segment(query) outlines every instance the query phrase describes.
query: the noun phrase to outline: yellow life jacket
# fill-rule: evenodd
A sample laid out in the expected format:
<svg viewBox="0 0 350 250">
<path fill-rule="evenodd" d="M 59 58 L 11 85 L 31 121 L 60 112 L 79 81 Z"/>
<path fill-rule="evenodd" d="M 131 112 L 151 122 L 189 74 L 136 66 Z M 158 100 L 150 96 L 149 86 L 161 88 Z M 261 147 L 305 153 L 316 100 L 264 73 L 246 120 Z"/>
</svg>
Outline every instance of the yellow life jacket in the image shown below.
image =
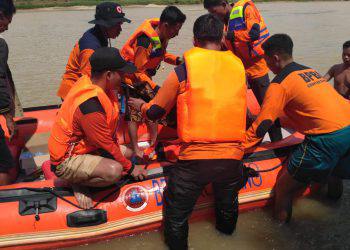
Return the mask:
<svg viewBox="0 0 350 250">
<path fill-rule="evenodd" d="M 193 48 L 184 54 L 187 73 L 187 79 L 185 91 L 178 96 L 177 103 L 178 131 L 179 138 L 184 142 L 228 142 L 239 141 L 243 142 L 245 137 L 247 100 L 246 95 L 246 82 L 244 66 L 239 58 L 234 55 L 231 51 L 217 51 L 198 48 Z"/>
</svg>

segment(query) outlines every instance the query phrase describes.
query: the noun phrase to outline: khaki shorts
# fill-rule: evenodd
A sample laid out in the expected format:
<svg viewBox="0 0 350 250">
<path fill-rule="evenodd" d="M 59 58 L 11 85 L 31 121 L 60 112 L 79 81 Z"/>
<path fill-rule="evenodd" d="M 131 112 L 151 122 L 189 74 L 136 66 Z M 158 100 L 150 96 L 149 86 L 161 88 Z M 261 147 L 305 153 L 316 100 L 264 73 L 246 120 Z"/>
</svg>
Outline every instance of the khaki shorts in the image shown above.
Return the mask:
<svg viewBox="0 0 350 250">
<path fill-rule="evenodd" d="M 103 157 L 95 155 L 85 154 L 81 155 L 73 156 L 67 159 L 62 163 L 56 167 L 55 175 L 60 178 L 68 181 L 72 183 L 79 183 L 84 182 L 90 179 L 93 172 L 97 166 L 103 158 Z"/>
</svg>

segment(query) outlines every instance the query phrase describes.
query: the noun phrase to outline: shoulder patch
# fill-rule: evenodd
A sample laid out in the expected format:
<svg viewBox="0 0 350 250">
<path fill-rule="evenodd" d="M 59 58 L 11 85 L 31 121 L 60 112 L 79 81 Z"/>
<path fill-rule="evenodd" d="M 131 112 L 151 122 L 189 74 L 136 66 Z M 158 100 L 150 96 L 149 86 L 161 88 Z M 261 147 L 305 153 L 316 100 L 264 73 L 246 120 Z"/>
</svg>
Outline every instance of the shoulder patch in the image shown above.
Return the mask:
<svg viewBox="0 0 350 250">
<path fill-rule="evenodd" d="M 180 83 L 186 80 L 187 80 L 187 71 L 185 63 L 182 63 L 182 64 L 174 68 L 176 74 L 178 78 L 178 80 Z"/>
<path fill-rule="evenodd" d="M 80 104 L 79 108 L 83 115 L 96 112 L 105 113 L 105 112 L 99 100 L 98 101 L 98 97 L 95 97 L 91 98 L 81 104 Z"/>
<path fill-rule="evenodd" d="M 271 82 L 272 83 L 280 83 L 290 74 L 296 71 L 305 70 L 305 69 L 309 69 L 309 67 L 298 64 L 294 62 L 288 65 L 277 75 L 276 76 Z"/>
<path fill-rule="evenodd" d="M 166 110 L 159 106 L 155 104 L 151 106 L 150 109 L 147 110 L 146 113 L 147 116 L 150 120 L 155 121 L 161 118 L 165 115 L 166 111 Z"/>
<path fill-rule="evenodd" d="M 147 35 L 143 34 L 138 37 L 137 38 L 137 46 L 139 46 L 143 47 L 147 49 L 151 43 L 151 40 Z"/>
</svg>

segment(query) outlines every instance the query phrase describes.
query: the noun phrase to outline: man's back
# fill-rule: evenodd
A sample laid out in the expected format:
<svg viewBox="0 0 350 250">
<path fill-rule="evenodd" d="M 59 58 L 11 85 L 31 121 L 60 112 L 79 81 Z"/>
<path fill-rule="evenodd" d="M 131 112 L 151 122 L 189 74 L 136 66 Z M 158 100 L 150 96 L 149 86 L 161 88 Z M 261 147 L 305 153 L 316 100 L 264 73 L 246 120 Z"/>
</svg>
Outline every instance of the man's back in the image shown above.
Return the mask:
<svg viewBox="0 0 350 250">
<path fill-rule="evenodd" d="M 342 128 L 350 124 L 350 103 L 336 92 L 332 87 L 319 73 L 312 69 L 292 62 L 290 65 L 286 66 L 280 74 L 278 74 L 272 82 L 272 84 L 280 84 L 284 92 L 282 100 L 277 101 L 285 103 L 284 111 L 292 123 L 297 122 L 297 127 L 298 131 L 308 134 L 320 134 L 332 132 Z"/>
</svg>

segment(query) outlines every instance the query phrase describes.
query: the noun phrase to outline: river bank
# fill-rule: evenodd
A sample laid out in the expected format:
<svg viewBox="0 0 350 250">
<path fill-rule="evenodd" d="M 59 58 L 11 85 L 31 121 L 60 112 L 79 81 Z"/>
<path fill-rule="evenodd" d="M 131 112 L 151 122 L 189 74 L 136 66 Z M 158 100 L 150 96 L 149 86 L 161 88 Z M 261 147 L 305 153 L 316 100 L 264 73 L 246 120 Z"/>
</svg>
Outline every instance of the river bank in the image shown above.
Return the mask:
<svg viewBox="0 0 350 250">
<path fill-rule="evenodd" d="M 60 7 L 84 6 L 94 6 L 103 1 L 99 0 L 17 0 L 15 2 L 17 9 L 35 9 L 39 8 Z M 160 5 L 167 5 L 171 4 L 182 5 L 195 4 L 199 4 L 203 2 L 203 0 L 118 0 L 117 2 L 124 6 L 131 5 L 147 5 L 151 4 Z M 278 1 L 280 0 L 255 0 L 255 2 L 265 2 Z M 285 0 L 290 2 L 295 1 L 299 2 L 308 1 L 314 1 L 312 0 Z M 321 0 L 316 0 L 319 1 Z M 333 0 L 336 1 L 338 0 Z"/>
<path fill-rule="evenodd" d="M 38 8 L 61 7 L 84 6 L 94 6 L 103 1 L 100 0 L 53 0 L 55 1 L 49 0 L 17 0 L 15 2 L 17 9 L 34 9 Z M 158 5 L 179 4 L 197 4 L 202 2 L 202 0 L 119 0 L 118 3 L 124 6 L 129 5 L 143 5 L 154 4 Z"/>
</svg>

